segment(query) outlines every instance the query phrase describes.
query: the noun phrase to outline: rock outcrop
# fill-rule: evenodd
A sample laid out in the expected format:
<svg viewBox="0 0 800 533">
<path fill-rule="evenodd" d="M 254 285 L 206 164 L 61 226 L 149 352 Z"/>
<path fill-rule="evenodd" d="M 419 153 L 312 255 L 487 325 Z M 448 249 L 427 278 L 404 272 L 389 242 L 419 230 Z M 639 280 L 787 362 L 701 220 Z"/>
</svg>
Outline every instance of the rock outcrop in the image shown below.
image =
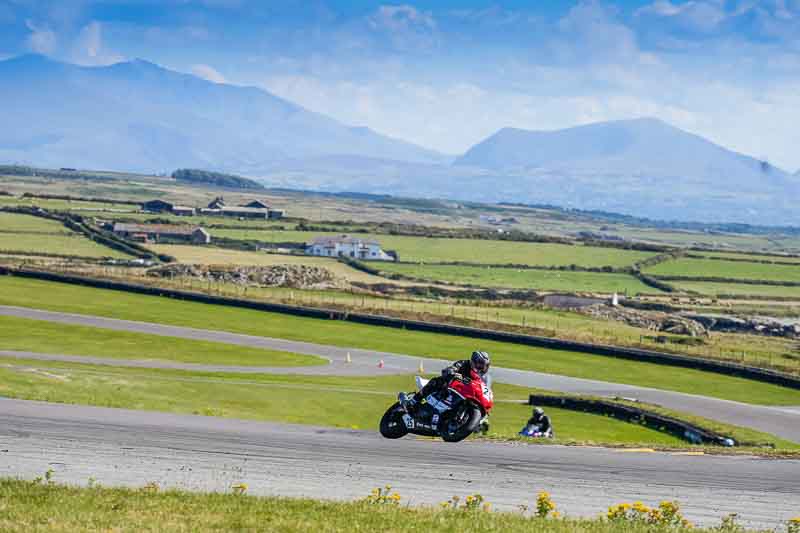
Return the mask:
<svg viewBox="0 0 800 533">
<path fill-rule="evenodd" d="M 345 282 L 333 274 L 330 270 L 321 267 L 301 265 L 245 266 L 225 266 L 182 264 L 169 264 L 148 270 L 147 275 L 155 277 L 168 278 L 183 278 L 188 277 L 216 282 L 229 283 L 244 286 L 286 287 L 296 288 L 328 288 L 345 286 Z"/>
</svg>

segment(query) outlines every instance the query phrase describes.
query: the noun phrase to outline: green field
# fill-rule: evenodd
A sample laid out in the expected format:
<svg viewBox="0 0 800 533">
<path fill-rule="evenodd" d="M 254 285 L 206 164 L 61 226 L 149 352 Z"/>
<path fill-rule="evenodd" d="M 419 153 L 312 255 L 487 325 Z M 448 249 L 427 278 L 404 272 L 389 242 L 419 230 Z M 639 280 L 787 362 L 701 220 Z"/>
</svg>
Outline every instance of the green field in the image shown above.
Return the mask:
<svg viewBox="0 0 800 533">
<path fill-rule="evenodd" d="M 648 274 L 667 276 L 713 277 L 738 279 L 776 281 L 800 282 L 800 265 L 769 264 L 752 262 L 713 260 L 686 258 L 682 258 L 665 262 L 645 269 Z"/>
<path fill-rule="evenodd" d="M 59 222 L 39 217 L 32 216 L 14 213 L 0 212 L 0 231 L 5 232 L 17 233 L 24 232 L 32 232 L 58 234 L 69 234 L 74 233 Z"/>
<path fill-rule="evenodd" d="M 103 213 L 107 217 L 107 210 L 111 210 L 117 212 L 122 212 L 139 211 L 139 206 L 135 205 L 110 203 L 102 202 L 74 201 L 57 199 L 53 199 L 10 197 L 0 196 L 0 206 L 36 206 L 44 209 L 61 211 L 74 210 L 86 211 L 87 210 L 96 210 Z"/>
<path fill-rule="evenodd" d="M 119 258 L 129 258 L 129 256 L 123 253 L 96 243 L 77 233 L 67 234 L 41 234 L 19 233 L 0 233 L 0 252 L 21 252 L 33 255 L 49 254 L 64 255 L 98 258 L 106 257 Z"/>
<path fill-rule="evenodd" d="M 479 341 L 461 337 L 291 316 L 236 308 L 178 301 L 169 299 L 9 277 L 0 278 L 0 304 L 37 308 L 199 328 L 206 328 L 255 335 L 448 359 L 460 359 L 478 346 L 493 353 L 495 365 L 664 389 L 764 405 L 800 405 L 800 391 L 735 377 L 688 369 L 490 341 Z"/>
<path fill-rule="evenodd" d="M 748 254 L 732 252 L 719 252 L 697 251 L 691 251 L 691 255 L 701 255 L 705 257 L 713 257 L 725 259 L 734 259 L 755 262 L 761 261 L 789 263 L 796 263 L 800 265 L 800 257 L 773 255 L 768 255 Z"/>
<path fill-rule="evenodd" d="M 738 296 L 759 296 L 800 298 L 800 286 L 784 286 L 730 283 L 704 282 L 680 281 L 673 281 L 669 283 L 680 290 L 693 291 L 704 295 L 713 296 L 725 295 Z"/>
<path fill-rule="evenodd" d="M 226 344 L 81 326 L 62 324 L 0 315 L 0 346 L 1 350 L 92 356 L 117 359 L 128 359 L 174 361 L 191 363 L 268 366 L 301 366 L 325 364 L 325 360 L 319 357 L 236 346 Z"/>
<path fill-rule="evenodd" d="M 612 521 L 601 519 L 542 519 L 533 517 L 537 496 L 535 482 L 528 500 L 518 503 L 532 510 L 526 514 L 521 512 L 485 512 L 479 508 L 471 512 L 433 507 L 413 508 L 406 505 L 412 495 L 402 494 L 398 505 L 249 496 L 237 494 L 160 491 L 157 484 L 142 489 L 93 487 L 85 488 L 59 485 L 57 472 L 53 482 L 33 482 L 0 478 L 0 501 L 4 502 L 0 515 L 0 529 L 10 533 L 96 531 L 178 532 L 235 531 L 267 531 L 281 533 L 337 533 L 389 531 L 396 533 L 426 532 L 453 533 L 465 532 L 506 533 L 649 533 L 656 531 L 711 533 L 736 532 L 740 529 L 709 529 L 653 526 L 644 522 Z M 440 499 L 449 500 L 452 495 L 446 494 Z M 263 488 L 251 487 L 251 491 Z"/>
<path fill-rule="evenodd" d="M 437 320 L 443 322 L 496 329 L 510 326 L 521 327 L 530 334 L 550 336 L 590 343 L 676 351 L 683 354 L 722 359 L 793 373 L 800 373 L 800 361 L 796 356 L 795 344 L 790 339 L 746 334 L 713 333 L 701 343 L 694 345 L 665 345 L 657 342 L 651 330 L 630 326 L 622 322 L 597 318 L 576 312 L 531 306 L 512 306 L 482 302 L 457 304 L 452 301 L 431 300 L 423 297 L 391 298 L 374 296 L 343 290 L 300 290 L 282 287 L 249 287 L 245 296 L 249 299 L 294 305 L 303 305 L 388 315 L 424 320 Z M 199 283 L 190 284 L 185 281 L 161 279 L 158 285 L 169 288 L 209 291 L 208 287 Z M 239 297 L 243 296 L 241 286 L 221 282 L 210 289 L 213 294 L 219 293 Z M 729 284 L 737 287 L 746 285 Z"/>
<path fill-rule="evenodd" d="M 103 257 L 126 258 L 127 255 L 89 240 L 81 234 L 70 230 L 57 221 L 21 214 L 0 212 L 0 252 L 21 252 L 33 255 L 42 254 L 72 255 L 77 256 L 99 258 Z"/>
<path fill-rule="evenodd" d="M 524 269 L 472 266 L 407 264 L 403 263 L 370 264 L 386 273 L 395 273 L 433 282 L 437 281 L 463 285 L 473 285 L 485 287 L 525 289 L 535 289 L 551 291 L 616 293 L 634 295 L 640 293 L 659 293 L 658 289 L 646 286 L 635 277 L 625 274 L 572 271 Z"/>
<path fill-rule="evenodd" d="M 650 275 L 663 276 L 708 277 L 755 280 L 800 282 L 800 266 L 768 264 L 687 258 L 681 258 L 676 260 L 667 261 L 644 269 Z"/>
<path fill-rule="evenodd" d="M 385 250 L 396 250 L 402 261 L 419 262 L 465 262 L 487 264 L 513 264 L 543 266 L 567 266 L 573 264 L 586 267 L 625 267 L 654 255 L 654 253 L 589 246 L 491 240 L 435 238 L 365 234 L 352 234 L 357 237 L 377 240 Z M 317 236 L 341 234 L 337 233 L 289 231 L 275 231 L 259 232 L 253 231 L 217 229 L 211 235 L 236 239 L 251 239 L 269 242 L 308 242 Z"/>
</svg>

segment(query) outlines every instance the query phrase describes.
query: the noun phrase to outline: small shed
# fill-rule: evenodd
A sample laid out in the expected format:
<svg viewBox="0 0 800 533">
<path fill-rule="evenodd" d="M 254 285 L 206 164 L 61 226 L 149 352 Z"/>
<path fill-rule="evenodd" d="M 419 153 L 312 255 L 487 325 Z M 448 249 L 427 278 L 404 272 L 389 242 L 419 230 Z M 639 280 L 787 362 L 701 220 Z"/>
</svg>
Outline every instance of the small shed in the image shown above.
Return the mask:
<svg viewBox="0 0 800 533">
<path fill-rule="evenodd" d="M 224 198 L 220 196 L 221 197 L 216 197 L 213 201 L 208 204 L 207 208 L 210 209 L 221 209 L 225 207 L 225 205 Z"/>
<path fill-rule="evenodd" d="M 143 202 L 142 207 L 144 211 L 160 213 L 163 212 L 170 212 L 174 209 L 174 204 L 158 199 Z"/>
<path fill-rule="evenodd" d="M 162 224 L 146 224 L 116 223 L 113 228 L 113 232 L 121 237 L 133 240 L 139 242 L 158 242 L 164 239 L 191 242 L 197 244 L 209 244 L 211 240 L 210 234 L 203 228 L 197 226 Z"/>
<path fill-rule="evenodd" d="M 269 209 L 269 206 L 263 202 L 259 200 L 255 200 L 241 206 L 243 207 L 259 209 Z"/>
<path fill-rule="evenodd" d="M 194 216 L 196 213 L 196 208 L 188 206 L 181 206 L 175 205 L 171 211 L 174 214 L 180 216 Z"/>
</svg>

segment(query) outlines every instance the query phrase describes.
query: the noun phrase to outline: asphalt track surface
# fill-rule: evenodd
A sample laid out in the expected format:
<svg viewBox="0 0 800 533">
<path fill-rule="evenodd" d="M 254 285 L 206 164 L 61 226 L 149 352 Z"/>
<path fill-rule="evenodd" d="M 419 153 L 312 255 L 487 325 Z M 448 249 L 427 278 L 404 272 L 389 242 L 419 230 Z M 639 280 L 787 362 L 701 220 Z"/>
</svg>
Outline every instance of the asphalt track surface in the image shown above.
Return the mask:
<svg viewBox="0 0 800 533">
<path fill-rule="evenodd" d="M 441 360 L 352 348 L 328 346 L 311 343 L 198 329 L 75 314 L 62 313 L 10 306 L 0 306 L 0 314 L 62 323 L 201 340 L 326 357 L 332 364 L 306 367 L 238 367 L 218 365 L 192 365 L 165 361 L 143 360 L 131 361 L 50 354 L 28 354 L 17 352 L 5 352 L 6 357 L 68 360 L 110 365 L 253 373 L 332 375 L 373 375 L 417 372 L 421 362 L 426 372 L 437 372 L 448 362 Z M 667 408 L 737 425 L 761 430 L 795 442 L 800 442 L 800 409 L 792 407 L 759 406 L 701 396 L 627 385 L 527 371 L 494 367 L 492 371 L 494 379 L 499 382 L 554 391 L 601 396 L 633 398 Z M 344 362 L 348 353 L 351 357 L 352 363 Z M 384 368 L 378 368 L 378 361 L 384 361 Z"/>
<path fill-rule="evenodd" d="M 410 505 L 437 504 L 455 495 L 481 494 L 499 510 L 515 510 L 519 504 L 531 505 L 538 490 L 549 490 L 561 510 L 572 516 L 597 516 L 614 503 L 641 501 L 652 506 L 664 500 L 678 500 L 691 520 L 702 525 L 717 525 L 722 516 L 735 512 L 751 527 L 775 527 L 797 514 L 800 504 L 800 460 L 771 460 L 734 456 L 696 456 L 589 448 L 472 442 L 449 444 L 436 440 L 408 437 L 394 441 L 382 439 L 376 431 L 354 431 L 183 415 L 0 399 L 0 475 L 31 479 L 53 469 L 55 482 L 86 485 L 91 477 L 106 486 L 141 486 L 154 481 L 164 488 L 230 492 L 232 484 L 247 483 L 251 494 L 294 496 L 347 500 L 366 496 L 372 488 L 390 483 Z"/>
</svg>

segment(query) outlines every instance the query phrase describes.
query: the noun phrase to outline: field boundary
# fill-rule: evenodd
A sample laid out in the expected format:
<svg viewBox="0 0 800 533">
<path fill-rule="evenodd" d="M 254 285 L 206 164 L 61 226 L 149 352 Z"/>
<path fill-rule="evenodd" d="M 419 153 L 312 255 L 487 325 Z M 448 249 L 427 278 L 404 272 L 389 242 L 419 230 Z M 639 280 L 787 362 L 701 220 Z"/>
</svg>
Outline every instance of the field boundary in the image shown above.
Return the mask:
<svg viewBox="0 0 800 533">
<path fill-rule="evenodd" d="M 126 241 L 111 233 L 102 231 L 87 224 L 82 216 L 48 211 L 37 207 L 2 207 L 0 211 L 37 217 L 57 221 L 63 224 L 66 228 L 70 229 L 99 244 L 137 258 L 168 262 L 172 262 L 172 258 L 165 256 L 160 256 L 137 244 Z"/>
<path fill-rule="evenodd" d="M 800 378 L 786 373 L 729 362 L 672 354 L 650 350 L 620 347 L 559 339 L 447 324 L 439 324 L 384 316 L 256 301 L 141 285 L 130 283 L 20 268 L 0 267 L 0 275 L 9 275 L 149 295 L 159 296 L 202 303 L 221 305 L 321 319 L 347 321 L 369 325 L 436 333 L 567 351 L 694 369 L 750 379 L 800 390 Z"/>
<path fill-rule="evenodd" d="M 780 261 L 775 261 L 764 259 L 759 259 L 755 257 L 753 259 L 736 257 L 703 256 L 703 255 L 689 253 L 683 257 L 694 259 L 710 260 L 714 261 L 735 262 L 763 264 L 773 265 L 794 266 L 800 266 L 800 262 Z"/>
<path fill-rule="evenodd" d="M 703 443 L 724 446 L 741 445 L 728 437 L 682 420 L 645 409 L 608 400 L 589 398 L 566 396 L 530 394 L 528 402 L 530 406 L 545 406 L 609 416 L 630 423 L 643 425 L 652 429 L 671 434 L 677 437 L 695 444 Z"/>
<path fill-rule="evenodd" d="M 762 280 L 743 278 L 732 278 L 708 276 L 690 276 L 658 275 L 656 276 L 650 275 L 654 279 L 661 281 L 705 282 L 750 285 L 763 285 L 776 286 L 795 287 L 800 286 L 800 282 L 776 280 Z"/>
</svg>

